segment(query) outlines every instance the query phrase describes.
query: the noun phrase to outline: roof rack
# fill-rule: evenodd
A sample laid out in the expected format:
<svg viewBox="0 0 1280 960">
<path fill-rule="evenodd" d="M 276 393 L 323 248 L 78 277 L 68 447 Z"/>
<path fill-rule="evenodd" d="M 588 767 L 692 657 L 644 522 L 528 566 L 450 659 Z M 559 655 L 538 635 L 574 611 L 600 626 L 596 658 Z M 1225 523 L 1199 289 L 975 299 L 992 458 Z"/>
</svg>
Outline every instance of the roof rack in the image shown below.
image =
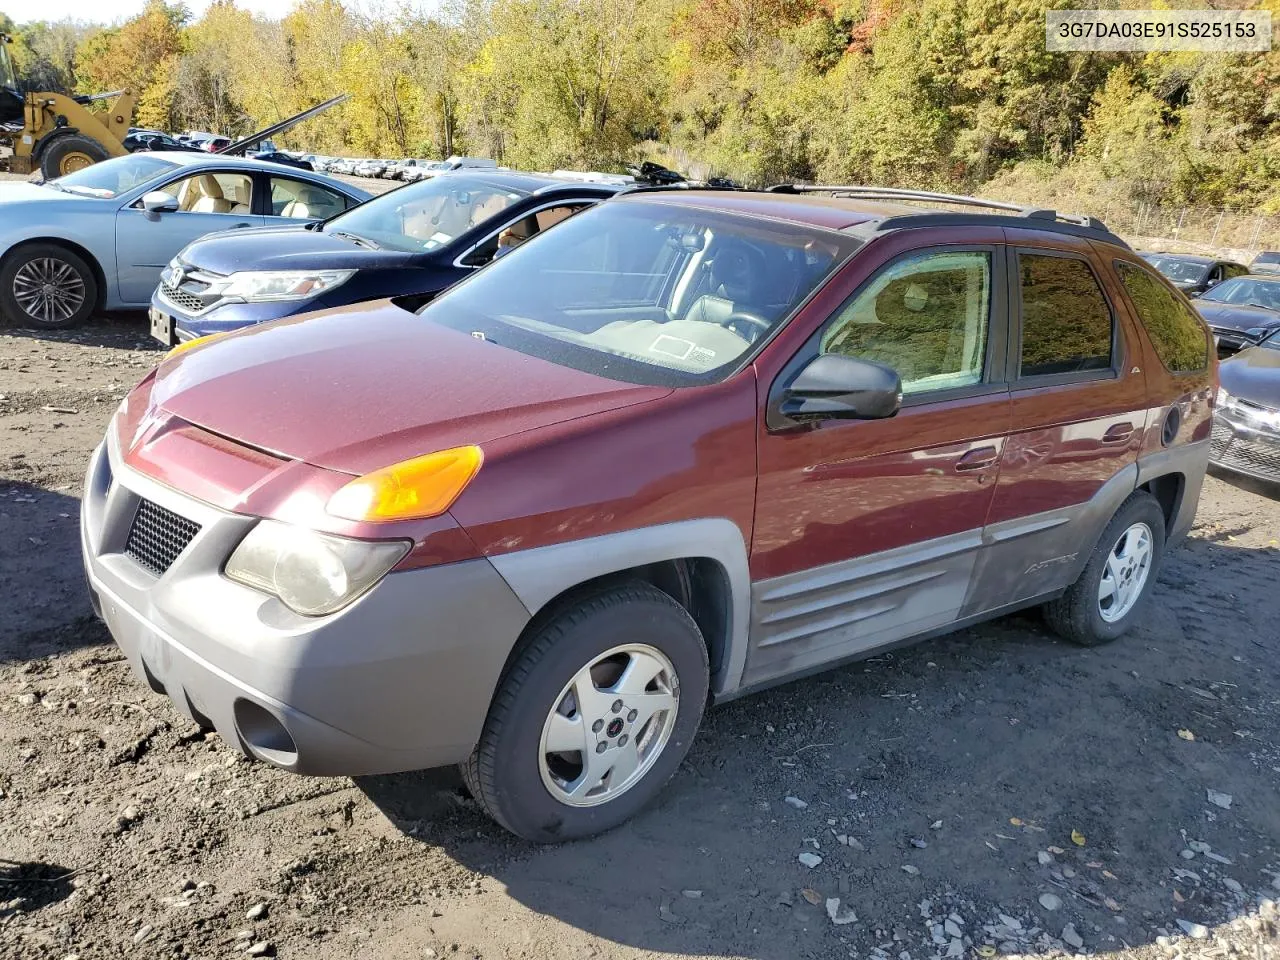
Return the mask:
<svg viewBox="0 0 1280 960">
<path fill-rule="evenodd" d="M 1094 217 L 1059 213 L 1054 210 L 977 197 L 928 191 L 857 185 L 825 185 L 780 184 L 767 188 L 766 192 L 785 194 L 825 193 L 865 200 L 905 200 L 971 207 L 1001 211 L 991 219 L 1007 219 L 1009 214 L 1038 222 L 1033 226 L 1081 236 L 1093 236 L 1128 248 L 1128 244 L 1116 235 L 1100 220 Z M 973 222 L 973 216 L 923 213 L 916 215 L 903 215 L 886 218 L 877 225 L 877 231 L 915 226 L 940 225 L 950 223 Z"/>
</svg>

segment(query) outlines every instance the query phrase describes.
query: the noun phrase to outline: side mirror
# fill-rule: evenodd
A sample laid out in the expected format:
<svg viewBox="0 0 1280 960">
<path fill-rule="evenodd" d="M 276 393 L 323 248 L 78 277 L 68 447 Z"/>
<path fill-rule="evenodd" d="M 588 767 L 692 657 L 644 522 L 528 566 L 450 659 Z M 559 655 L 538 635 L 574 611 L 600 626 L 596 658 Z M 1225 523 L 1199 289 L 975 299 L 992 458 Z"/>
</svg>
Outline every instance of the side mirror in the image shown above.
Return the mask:
<svg viewBox="0 0 1280 960">
<path fill-rule="evenodd" d="M 894 416 L 900 408 L 902 397 L 901 377 L 890 366 L 837 354 L 824 354 L 815 358 L 804 367 L 784 390 L 779 410 L 782 415 L 794 421 L 808 421 L 826 419 L 881 419 Z"/>
<path fill-rule="evenodd" d="M 146 212 L 155 214 L 173 212 L 178 212 L 179 206 L 177 198 L 162 191 L 151 191 L 142 196 L 142 207 Z"/>
</svg>

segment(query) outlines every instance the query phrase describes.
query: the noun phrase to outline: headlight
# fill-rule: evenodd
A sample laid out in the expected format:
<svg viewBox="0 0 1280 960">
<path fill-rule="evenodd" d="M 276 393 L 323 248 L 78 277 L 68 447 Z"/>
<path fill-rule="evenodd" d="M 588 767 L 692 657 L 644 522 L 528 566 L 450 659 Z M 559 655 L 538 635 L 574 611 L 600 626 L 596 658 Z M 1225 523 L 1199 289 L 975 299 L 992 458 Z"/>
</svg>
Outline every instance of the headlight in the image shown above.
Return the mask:
<svg viewBox="0 0 1280 960">
<path fill-rule="evenodd" d="M 1215 407 L 1219 409 L 1229 407 L 1233 398 L 1225 388 L 1220 386 L 1217 393 Z"/>
<path fill-rule="evenodd" d="M 321 616 L 342 609 L 372 587 L 408 552 L 411 544 L 405 541 L 360 541 L 320 533 L 301 527 L 264 519 L 256 525 L 234 551 L 225 568 L 227 578 L 276 597 L 297 613 L 309 616 Z"/>
<path fill-rule="evenodd" d="M 355 274 L 355 270 L 294 270 L 290 271 L 259 271 L 234 273 L 213 287 L 209 292 L 216 292 L 226 299 L 235 299 L 250 302 L 307 300 L 339 286 Z"/>
</svg>

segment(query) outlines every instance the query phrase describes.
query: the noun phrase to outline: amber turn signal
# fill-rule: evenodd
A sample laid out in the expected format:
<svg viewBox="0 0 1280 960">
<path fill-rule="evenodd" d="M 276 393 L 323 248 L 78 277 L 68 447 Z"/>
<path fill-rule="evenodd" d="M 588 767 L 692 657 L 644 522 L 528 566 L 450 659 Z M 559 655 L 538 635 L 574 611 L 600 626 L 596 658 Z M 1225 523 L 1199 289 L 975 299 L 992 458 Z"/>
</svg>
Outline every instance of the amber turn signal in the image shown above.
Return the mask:
<svg viewBox="0 0 1280 960">
<path fill-rule="evenodd" d="M 222 332 L 194 338 L 177 344 L 165 355 L 165 359 L 171 359 L 197 346 L 203 345 L 214 339 L 223 336 Z"/>
<path fill-rule="evenodd" d="M 479 470 L 484 459 L 478 446 L 471 445 L 446 450 L 414 458 L 377 470 L 351 481 L 332 495 L 326 508 L 329 514 L 349 520 L 380 522 L 434 517 L 446 511 L 463 491 Z"/>
</svg>

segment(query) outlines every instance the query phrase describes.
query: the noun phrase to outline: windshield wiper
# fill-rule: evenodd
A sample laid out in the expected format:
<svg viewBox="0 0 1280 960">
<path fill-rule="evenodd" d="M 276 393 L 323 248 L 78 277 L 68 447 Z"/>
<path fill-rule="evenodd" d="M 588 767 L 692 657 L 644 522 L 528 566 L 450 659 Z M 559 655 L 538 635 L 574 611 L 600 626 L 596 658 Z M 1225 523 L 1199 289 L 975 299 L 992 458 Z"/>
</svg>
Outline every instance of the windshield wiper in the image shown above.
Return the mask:
<svg viewBox="0 0 1280 960">
<path fill-rule="evenodd" d="M 346 239 L 358 245 L 369 249 L 376 250 L 381 249 L 379 245 L 373 241 L 367 238 L 347 232 L 334 230 L 336 231 L 328 231 L 330 235 Z"/>
</svg>

